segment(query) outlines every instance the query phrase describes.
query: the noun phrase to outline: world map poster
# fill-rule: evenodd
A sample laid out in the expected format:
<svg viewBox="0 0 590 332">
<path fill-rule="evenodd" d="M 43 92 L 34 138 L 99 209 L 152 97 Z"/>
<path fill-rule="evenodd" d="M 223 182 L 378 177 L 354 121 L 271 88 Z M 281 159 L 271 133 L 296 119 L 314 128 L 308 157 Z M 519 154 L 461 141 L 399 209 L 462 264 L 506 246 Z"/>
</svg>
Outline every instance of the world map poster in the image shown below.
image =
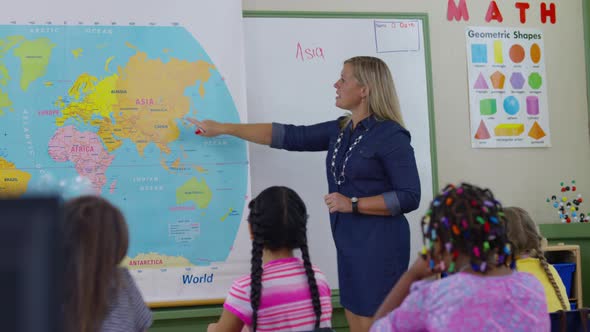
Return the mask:
<svg viewBox="0 0 590 332">
<path fill-rule="evenodd" d="M 195 128 L 186 119 L 190 117 L 237 123 L 246 121 L 241 6 L 237 1 L 109 1 L 80 6 L 72 1 L 22 1 L 0 15 L 0 196 L 22 196 L 54 192 L 69 198 L 83 194 L 101 195 L 122 209 L 129 226 L 130 246 L 122 265 L 129 269 L 147 301 L 153 303 L 216 301 L 225 297 L 232 281 L 249 270 L 249 245 L 243 212 L 250 196 L 248 152 L 245 141 L 226 136 L 210 139 L 195 135 Z"/>
</svg>

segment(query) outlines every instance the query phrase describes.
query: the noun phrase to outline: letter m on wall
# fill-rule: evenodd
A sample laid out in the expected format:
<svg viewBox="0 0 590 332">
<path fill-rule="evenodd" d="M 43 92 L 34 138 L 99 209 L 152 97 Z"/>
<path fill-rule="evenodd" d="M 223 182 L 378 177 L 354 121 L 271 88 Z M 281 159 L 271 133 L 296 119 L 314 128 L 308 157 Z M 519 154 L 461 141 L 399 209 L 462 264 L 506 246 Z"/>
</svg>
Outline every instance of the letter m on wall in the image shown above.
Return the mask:
<svg viewBox="0 0 590 332">
<path fill-rule="evenodd" d="M 456 3 L 456 0 L 448 0 L 447 18 L 449 22 L 450 21 L 454 20 L 459 21 L 464 18 L 465 22 L 469 20 L 469 15 L 466 3 L 466 0 L 459 0 L 458 6 Z"/>
</svg>

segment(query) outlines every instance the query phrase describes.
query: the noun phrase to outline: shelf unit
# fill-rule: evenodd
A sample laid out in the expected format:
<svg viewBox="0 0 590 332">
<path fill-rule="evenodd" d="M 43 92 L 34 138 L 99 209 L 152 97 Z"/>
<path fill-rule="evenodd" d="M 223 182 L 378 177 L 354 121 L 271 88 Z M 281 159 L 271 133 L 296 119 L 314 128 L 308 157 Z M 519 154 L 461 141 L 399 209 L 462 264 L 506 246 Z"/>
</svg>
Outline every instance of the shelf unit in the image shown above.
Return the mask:
<svg viewBox="0 0 590 332">
<path fill-rule="evenodd" d="M 560 243 L 561 244 L 547 246 L 543 248 L 545 256 L 550 264 L 563 263 L 576 263 L 576 269 L 574 273 L 571 288 L 572 286 L 572 294 L 569 298 L 570 303 L 575 303 L 578 309 L 579 308 L 583 307 L 581 262 L 580 247 L 579 245 L 567 245 Z"/>
</svg>

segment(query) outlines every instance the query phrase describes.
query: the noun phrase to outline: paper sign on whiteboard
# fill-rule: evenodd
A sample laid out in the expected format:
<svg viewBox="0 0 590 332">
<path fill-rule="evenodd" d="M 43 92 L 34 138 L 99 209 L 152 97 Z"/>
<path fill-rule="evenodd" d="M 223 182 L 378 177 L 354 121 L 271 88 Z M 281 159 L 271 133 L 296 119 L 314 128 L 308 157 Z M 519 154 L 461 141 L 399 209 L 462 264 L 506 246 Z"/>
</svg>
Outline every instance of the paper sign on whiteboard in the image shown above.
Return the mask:
<svg viewBox="0 0 590 332">
<path fill-rule="evenodd" d="M 420 39 L 419 22 L 417 21 L 403 20 L 376 20 L 374 23 L 376 47 L 376 53 L 399 52 L 413 52 L 421 50 Z"/>
</svg>

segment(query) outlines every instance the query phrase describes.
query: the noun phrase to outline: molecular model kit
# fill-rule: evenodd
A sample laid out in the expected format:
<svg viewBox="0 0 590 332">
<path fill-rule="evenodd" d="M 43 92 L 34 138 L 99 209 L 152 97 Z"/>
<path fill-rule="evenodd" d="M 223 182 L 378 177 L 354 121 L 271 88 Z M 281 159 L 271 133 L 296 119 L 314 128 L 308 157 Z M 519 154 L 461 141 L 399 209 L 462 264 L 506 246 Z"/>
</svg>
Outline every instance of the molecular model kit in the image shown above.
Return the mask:
<svg viewBox="0 0 590 332">
<path fill-rule="evenodd" d="M 575 180 L 571 180 L 571 185 L 568 185 L 563 182 L 560 183 L 560 194 L 551 196 L 545 200 L 552 205 L 558 212 L 559 218 L 563 223 L 582 222 L 590 222 L 590 212 L 585 214 L 581 212 L 581 206 L 584 201 L 581 194 L 576 194 L 576 189 L 577 191 Z"/>
</svg>

